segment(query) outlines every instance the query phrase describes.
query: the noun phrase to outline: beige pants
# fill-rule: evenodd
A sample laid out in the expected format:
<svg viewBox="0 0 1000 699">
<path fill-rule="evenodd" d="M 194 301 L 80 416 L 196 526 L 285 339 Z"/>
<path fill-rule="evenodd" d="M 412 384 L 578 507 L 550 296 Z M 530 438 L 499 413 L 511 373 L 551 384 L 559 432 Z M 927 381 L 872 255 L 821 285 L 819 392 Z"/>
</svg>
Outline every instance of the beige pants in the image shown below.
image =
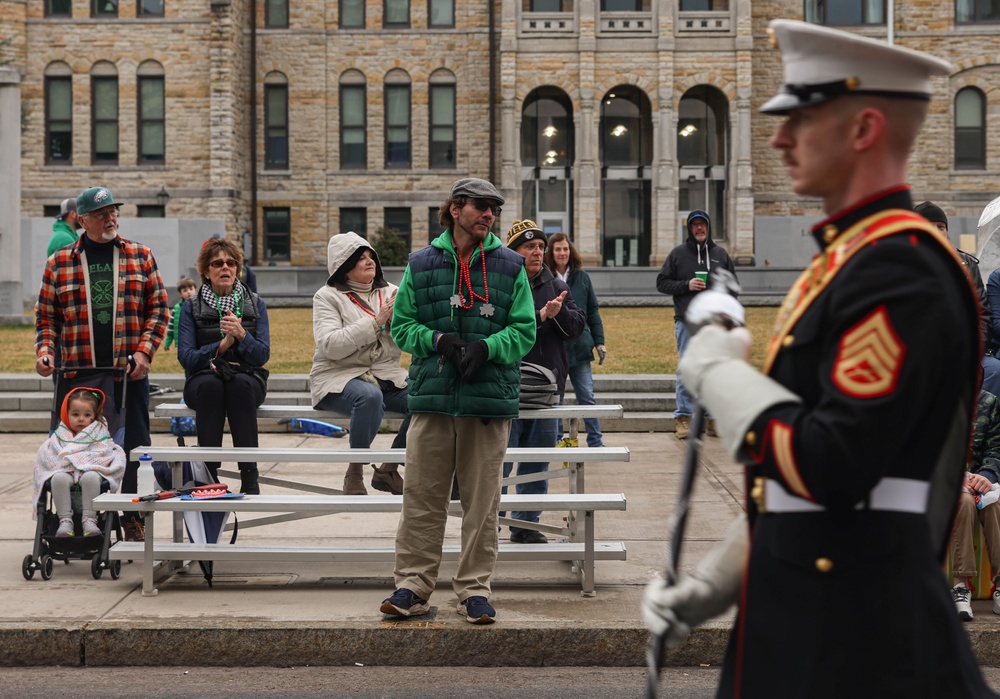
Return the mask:
<svg viewBox="0 0 1000 699">
<path fill-rule="evenodd" d="M 498 515 L 502 467 L 511 423 L 511 419 L 460 417 L 413 413 L 407 434 L 406 463 L 402 512 L 396 536 L 395 553 L 395 587 L 408 589 L 427 600 L 435 588 L 440 564 L 453 476 L 457 472 L 462 509 L 461 550 L 453 587 L 461 602 L 472 596 L 491 597 L 490 581 L 498 553 Z"/>
<path fill-rule="evenodd" d="M 977 515 L 983 530 L 983 537 L 993 570 L 994 581 L 1000 574 L 1000 502 L 994 503 L 981 510 L 977 510 L 973 496 L 963 490 L 961 494 L 958 511 L 956 516 L 952 547 L 952 560 L 953 578 L 963 578 L 978 575 L 975 553 L 973 546 L 973 534 L 975 519 Z"/>
</svg>

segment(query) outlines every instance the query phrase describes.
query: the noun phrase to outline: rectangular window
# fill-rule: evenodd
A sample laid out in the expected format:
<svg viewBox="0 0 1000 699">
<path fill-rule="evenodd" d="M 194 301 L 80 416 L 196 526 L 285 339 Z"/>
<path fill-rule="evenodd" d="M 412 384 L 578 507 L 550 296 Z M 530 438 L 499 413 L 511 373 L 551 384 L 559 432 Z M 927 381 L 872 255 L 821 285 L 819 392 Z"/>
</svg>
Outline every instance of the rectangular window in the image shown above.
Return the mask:
<svg viewBox="0 0 1000 699">
<path fill-rule="evenodd" d="M 410 208 L 396 207 L 384 209 L 384 228 L 396 231 L 406 242 L 407 251 L 411 248 L 412 234 L 411 212 Z"/>
<path fill-rule="evenodd" d="M 288 0 L 265 0 L 265 26 L 269 28 L 287 28 L 289 25 L 289 13 Z"/>
<path fill-rule="evenodd" d="M 43 205 L 43 218 L 54 218 L 60 214 L 61 210 L 60 205 Z"/>
<path fill-rule="evenodd" d="M 455 85 L 430 85 L 430 128 L 429 164 L 431 168 L 454 168 L 456 164 Z"/>
<path fill-rule="evenodd" d="M 807 22 L 830 26 L 874 25 L 885 24 L 885 0 L 805 0 L 805 18 Z"/>
<path fill-rule="evenodd" d="M 264 208 L 263 212 L 264 218 L 265 260 L 286 261 L 290 260 L 290 240 L 291 236 L 290 225 L 290 208 Z"/>
<path fill-rule="evenodd" d="M 384 0 L 384 27 L 410 27 L 409 4 L 409 0 Z"/>
<path fill-rule="evenodd" d="M 164 78 L 159 76 L 139 78 L 138 92 L 139 132 L 138 157 L 140 162 L 155 163 L 163 163 L 165 159 L 165 116 L 164 93 Z"/>
<path fill-rule="evenodd" d="M 341 168 L 348 168 L 365 169 L 367 165 L 367 146 L 366 135 L 367 131 L 366 114 L 366 87 L 362 85 L 341 85 L 340 89 L 341 111 L 341 127 L 340 164 Z"/>
<path fill-rule="evenodd" d="M 342 207 L 340 210 L 340 233 L 353 232 L 362 237 L 367 238 L 367 209 L 359 207 Z"/>
<path fill-rule="evenodd" d="M 729 7 L 729 0 L 680 0 L 679 10 L 683 12 L 688 11 L 696 12 L 715 11 L 728 11 Z M 836 2 L 842 2 L 845 0 L 833 0 Z"/>
<path fill-rule="evenodd" d="M 573 12 L 573 0 L 522 0 L 522 11 L 527 12 L 544 12 L 548 13 L 563 12 Z"/>
<path fill-rule="evenodd" d="M 411 163 L 410 146 L 410 85 L 386 85 L 385 90 L 385 158 L 387 167 L 409 167 Z"/>
<path fill-rule="evenodd" d="M 956 23 L 979 23 L 1000 22 L 1000 3 L 995 0 L 956 0 Z"/>
<path fill-rule="evenodd" d="M 439 215 L 439 207 L 429 207 L 428 212 L 428 230 L 429 236 L 428 240 L 432 241 L 442 233 L 443 233 L 443 229 L 440 224 Z"/>
<path fill-rule="evenodd" d="M 118 159 L 119 134 L 118 113 L 118 77 L 102 77 L 92 76 L 91 80 L 92 92 L 92 158 L 95 163 L 117 163 Z"/>
<path fill-rule="evenodd" d="M 286 84 L 265 85 L 265 169 L 288 169 L 289 162 L 288 155 L 288 92 Z"/>
<path fill-rule="evenodd" d="M 97 18 L 116 18 L 118 15 L 118 0 L 91 0 L 91 16 Z"/>
<path fill-rule="evenodd" d="M 137 218 L 165 218 L 165 206 L 161 205 L 137 205 Z"/>
<path fill-rule="evenodd" d="M 366 20 L 365 7 L 365 0 L 343 0 L 339 3 L 340 13 L 340 28 L 364 28 Z"/>
<path fill-rule="evenodd" d="M 72 91 L 71 77 L 49 77 L 45 79 L 46 119 L 46 163 L 70 164 L 72 160 Z"/>
<path fill-rule="evenodd" d="M 601 11 L 606 12 L 636 12 L 649 11 L 648 6 L 644 7 L 644 0 L 601 0 Z"/>
<path fill-rule="evenodd" d="M 138 17 L 164 17 L 164 0 L 138 0 Z"/>
<path fill-rule="evenodd" d="M 429 5 L 428 12 L 429 16 L 428 21 L 428 26 L 433 27 L 454 27 L 454 0 L 429 0 Z"/>
<path fill-rule="evenodd" d="M 72 0 L 45 0 L 45 17 L 72 17 Z"/>
</svg>

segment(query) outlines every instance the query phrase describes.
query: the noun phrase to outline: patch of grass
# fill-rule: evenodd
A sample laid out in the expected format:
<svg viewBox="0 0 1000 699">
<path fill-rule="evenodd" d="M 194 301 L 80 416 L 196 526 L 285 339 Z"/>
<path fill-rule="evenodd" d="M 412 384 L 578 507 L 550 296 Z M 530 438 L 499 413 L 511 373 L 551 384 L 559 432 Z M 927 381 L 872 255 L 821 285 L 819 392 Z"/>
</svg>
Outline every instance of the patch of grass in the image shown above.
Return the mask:
<svg viewBox="0 0 1000 699">
<path fill-rule="evenodd" d="M 663 307 L 627 308 L 609 307 L 601 310 L 608 352 L 604 365 L 593 364 L 593 372 L 601 374 L 651 374 L 674 373 L 676 369 L 677 353 L 674 331 L 673 308 Z M 271 359 L 268 366 L 272 373 L 309 373 L 314 352 L 311 308 L 276 308 L 268 310 L 271 332 Z M 26 373 L 35 371 L 34 328 L 29 326 L 0 326 L 0 373 Z M 751 359 L 754 366 L 761 367 L 777 310 L 773 307 L 747 307 L 748 325 L 755 339 Z M 168 350 L 160 350 L 154 359 L 153 373 L 184 373 L 177 359 L 176 345 Z M 409 356 L 404 354 L 403 365 L 409 366 Z"/>
</svg>

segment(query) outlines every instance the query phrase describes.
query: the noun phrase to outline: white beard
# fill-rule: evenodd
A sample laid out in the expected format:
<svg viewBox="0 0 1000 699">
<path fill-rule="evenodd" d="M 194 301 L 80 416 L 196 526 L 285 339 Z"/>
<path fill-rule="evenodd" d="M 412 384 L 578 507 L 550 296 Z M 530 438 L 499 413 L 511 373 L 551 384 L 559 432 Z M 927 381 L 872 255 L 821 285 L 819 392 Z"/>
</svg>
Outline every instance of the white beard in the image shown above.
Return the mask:
<svg viewBox="0 0 1000 699">
<path fill-rule="evenodd" d="M 113 240 L 117 237 L 117 229 L 107 230 L 106 229 L 102 231 L 101 237 L 104 242 L 109 242 Z"/>
</svg>

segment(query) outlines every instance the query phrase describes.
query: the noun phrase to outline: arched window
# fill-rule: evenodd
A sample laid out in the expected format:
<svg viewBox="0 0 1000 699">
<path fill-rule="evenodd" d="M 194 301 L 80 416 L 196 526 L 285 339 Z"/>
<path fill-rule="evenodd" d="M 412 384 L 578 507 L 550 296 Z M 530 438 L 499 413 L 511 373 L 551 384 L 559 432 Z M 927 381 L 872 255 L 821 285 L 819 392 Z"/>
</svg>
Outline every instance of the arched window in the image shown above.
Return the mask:
<svg viewBox="0 0 1000 699">
<path fill-rule="evenodd" d="M 69 65 L 63 62 L 53 62 L 45 68 L 45 156 L 47 164 L 72 164 L 72 70 Z"/>
<path fill-rule="evenodd" d="M 955 98 L 955 128 L 954 145 L 956 169 L 986 169 L 985 95 L 976 87 L 967 87 L 958 91 Z"/>
<path fill-rule="evenodd" d="M 340 168 L 345 169 L 351 168 L 360 169 L 367 169 L 367 159 L 366 78 L 360 71 L 350 70 L 341 75 L 340 82 Z"/>
<path fill-rule="evenodd" d="M 163 163 L 165 159 L 165 95 L 164 70 L 162 65 L 155 61 L 146 61 L 137 68 L 138 98 L 137 102 L 138 120 L 138 160 L 142 163 Z"/>
<path fill-rule="evenodd" d="M 454 74 L 447 70 L 442 69 L 434 72 L 429 78 L 429 116 L 430 126 L 429 167 L 434 168 L 456 168 L 456 80 Z"/>
<path fill-rule="evenodd" d="M 385 120 L 385 167 L 406 168 L 411 167 L 411 90 L 410 77 L 405 71 L 396 69 L 389 72 L 385 77 L 384 96 Z"/>
<path fill-rule="evenodd" d="M 683 223 L 687 212 L 697 209 L 706 211 L 710 215 L 712 236 L 716 241 L 726 238 L 727 223 L 726 217 L 727 166 L 729 158 L 729 103 L 721 91 L 711 85 L 699 85 L 688 90 L 680 100 L 678 111 L 678 129 L 676 137 L 676 148 L 678 164 L 678 210 L 682 219 L 679 234 L 681 241 L 687 236 Z"/>
<path fill-rule="evenodd" d="M 119 151 L 119 112 L 118 73 L 116 67 L 111 62 L 101 61 L 93 65 L 91 72 L 92 139 L 92 163 L 118 163 Z"/>
<path fill-rule="evenodd" d="M 543 86 L 532 91 L 526 98 L 522 109 L 521 122 L 522 214 L 535 220 L 546 233 L 563 232 L 572 237 L 572 167 L 574 163 L 574 131 L 572 102 L 563 90 L 551 86 Z"/>
<path fill-rule="evenodd" d="M 279 72 L 271 72 L 264 79 L 265 169 L 286 170 L 289 166 L 289 126 L 288 103 L 288 81 L 286 76 Z"/>
<path fill-rule="evenodd" d="M 602 100 L 600 128 L 600 156 L 602 163 L 602 255 L 604 264 L 610 266 L 645 266 L 649 264 L 651 244 L 651 191 L 652 135 L 651 104 L 646 94 L 636 86 L 620 85 L 609 91 Z"/>
</svg>

